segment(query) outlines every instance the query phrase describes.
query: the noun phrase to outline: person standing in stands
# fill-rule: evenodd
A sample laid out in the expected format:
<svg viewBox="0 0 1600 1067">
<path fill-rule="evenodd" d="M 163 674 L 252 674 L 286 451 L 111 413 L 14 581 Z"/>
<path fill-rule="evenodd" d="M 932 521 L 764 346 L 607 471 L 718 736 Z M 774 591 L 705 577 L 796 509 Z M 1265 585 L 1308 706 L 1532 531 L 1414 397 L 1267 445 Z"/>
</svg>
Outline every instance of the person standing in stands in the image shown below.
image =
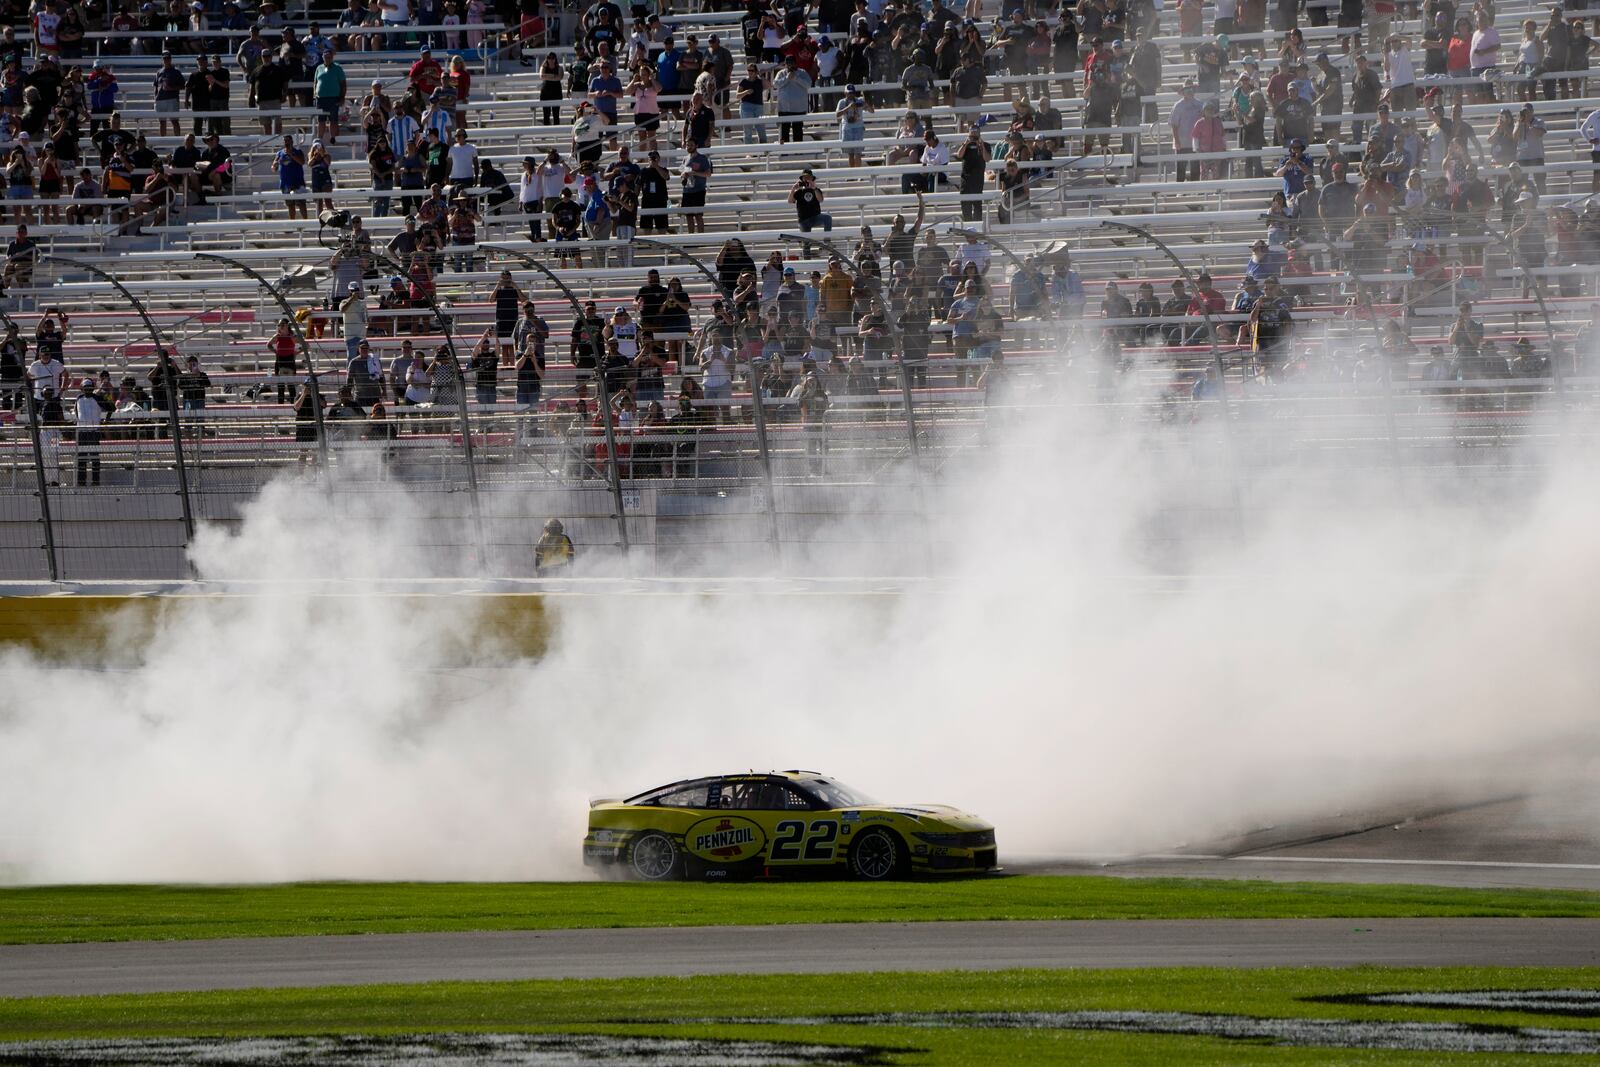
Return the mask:
<svg viewBox="0 0 1600 1067">
<path fill-rule="evenodd" d="M 340 306 L 345 341 L 347 362 L 356 358 L 359 347 L 368 337 L 368 306 L 364 292 L 359 281 L 353 281 L 348 284 L 346 297 Z"/>
<path fill-rule="evenodd" d="M 701 144 L 690 139 L 685 145 L 686 157 L 682 173 L 683 190 L 681 203 L 684 213 L 686 233 L 705 233 L 705 227 L 703 210 L 706 201 L 709 178 L 714 170 L 711 161 L 701 150 Z"/>
<path fill-rule="evenodd" d="M 266 347 L 274 356 L 273 376 L 276 380 L 277 390 L 277 403 L 282 404 L 289 402 L 293 395 L 293 380 L 297 370 L 296 355 L 299 344 L 292 330 L 292 324 L 288 318 L 279 319 L 275 332 Z"/>
<path fill-rule="evenodd" d="M 797 56 L 793 53 L 784 56 L 783 66 L 773 78 L 772 86 L 779 118 L 779 143 L 804 141 L 804 117 L 810 110 L 811 76 L 799 66 Z"/>
<path fill-rule="evenodd" d="M 316 129 L 319 138 L 324 138 L 329 145 L 336 144 L 340 125 L 340 113 L 345 103 L 348 91 L 347 78 L 343 67 L 337 63 L 335 50 L 330 48 L 322 54 L 322 63 L 316 67 L 313 79 L 315 105 L 318 111 Z"/>
<path fill-rule="evenodd" d="M 305 171 L 306 157 L 295 144 L 292 136 L 284 135 L 282 148 L 277 152 L 271 167 L 278 176 L 280 192 L 285 195 L 287 215 L 292 221 L 297 216 L 303 220 L 308 218 L 307 202 L 299 195 L 304 193 L 306 186 Z"/>
<path fill-rule="evenodd" d="M 101 440 L 101 426 L 104 416 L 104 410 L 96 394 L 94 379 L 86 378 L 81 382 L 80 393 L 75 405 L 76 421 L 76 470 L 78 486 L 99 486 L 101 481 L 101 459 L 99 447 Z"/>
<path fill-rule="evenodd" d="M 158 116 L 159 135 L 167 136 L 167 126 L 171 125 L 171 136 L 180 136 L 180 121 L 177 117 L 186 81 L 182 73 L 174 67 L 172 52 L 163 52 L 162 64 L 153 78 L 154 98 L 154 108 Z"/>
<path fill-rule="evenodd" d="M 1173 104 L 1169 116 L 1169 125 L 1174 153 L 1179 157 L 1176 167 L 1176 181 L 1198 181 L 1200 177 L 1200 167 L 1196 162 L 1186 161 L 1181 157 L 1194 154 L 1194 125 L 1203 115 L 1203 106 L 1196 98 L 1194 84 L 1185 82 L 1180 90 L 1180 98 Z"/>
</svg>

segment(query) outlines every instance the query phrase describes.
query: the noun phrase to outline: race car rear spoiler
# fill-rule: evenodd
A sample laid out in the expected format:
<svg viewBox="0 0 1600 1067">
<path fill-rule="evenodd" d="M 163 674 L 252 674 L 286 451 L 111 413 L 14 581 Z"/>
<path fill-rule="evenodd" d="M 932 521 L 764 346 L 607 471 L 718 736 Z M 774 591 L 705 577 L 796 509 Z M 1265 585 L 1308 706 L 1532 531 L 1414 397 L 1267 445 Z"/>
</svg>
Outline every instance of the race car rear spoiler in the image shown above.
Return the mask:
<svg viewBox="0 0 1600 1067">
<path fill-rule="evenodd" d="M 625 798 L 601 796 L 599 797 L 591 797 L 589 801 L 589 805 L 591 809 L 601 805 L 621 802 Z"/>
</svg>

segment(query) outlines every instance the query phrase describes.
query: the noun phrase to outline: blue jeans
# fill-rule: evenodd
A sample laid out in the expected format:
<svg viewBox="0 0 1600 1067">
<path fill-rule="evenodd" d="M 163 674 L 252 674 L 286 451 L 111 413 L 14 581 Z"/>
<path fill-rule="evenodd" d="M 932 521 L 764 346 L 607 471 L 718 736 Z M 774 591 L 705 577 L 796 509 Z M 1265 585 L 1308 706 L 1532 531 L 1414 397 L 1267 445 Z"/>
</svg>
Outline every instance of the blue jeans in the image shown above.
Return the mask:
<svg viewBox="0 0 1600 1067">
<path fill-rule="evenodd" d="M 749 144 L 754 143 L 758 137 L 761 144 L 767 143 L 767 135 L 764 121 L 744 126 L 743 137 L 744 143 Z M 764 106 L 759 104 L 740 102 L 740 118 L 746 120 L 763 118 L 764 113 Z"/>
<path fill-rule="evenodd" d="M 347 362 L 356 358 L 358 354 L 358 348 L 360 344 L 365 338 L 361 336 L 357 336 L 353 337 L 347 336 L 345 340 L 347 355 Z"/>
<path fill-rule="evenodd" d="M 799 220 L 799 228 L 802 233 L 809 232 L 819 224 L 824 231 L 831 231 L 833 223 L 831 214 L 824 212 L 810 218 Z"/>
<path fill-rule="evenodd" d="M 480 384 L 476 386 L 476 398 L 478 403 L 483 404 L 495 404 L 497 390 L 495 385 Z"/>
</svg>

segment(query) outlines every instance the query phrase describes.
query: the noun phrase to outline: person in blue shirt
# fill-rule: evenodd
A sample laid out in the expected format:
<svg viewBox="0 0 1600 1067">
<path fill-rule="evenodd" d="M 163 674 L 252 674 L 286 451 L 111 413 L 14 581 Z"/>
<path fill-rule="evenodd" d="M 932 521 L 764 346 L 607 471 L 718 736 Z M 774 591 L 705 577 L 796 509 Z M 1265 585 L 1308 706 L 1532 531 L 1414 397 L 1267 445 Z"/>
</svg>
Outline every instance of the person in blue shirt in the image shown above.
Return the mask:
<svg viewBox="0 0 1600 1067">
<path fill-rule="evenodd" d="M 1267 241 L 1258 239 L 1251 247 L 1251 255 L 1243 270 L 1245 277 L 1259 282 L 1281 273 L 1282 254 L 1273 252 Z"/>
<path fill-rule="evenodd" d="M 656 69 L 659 93 L 663 97 L 677 94 L 679 89 L 678 62 L 683 53 L 675 44 L 673 38 L 669 36 L 662 42 L 662 50 L 656 62 Z M 675 111 L 679 108 L 677 102 L 663 100 L 659 102 L 662 111 Z"/>
<path fill-rule="evenodd" d="M 589 95 L 596 109 L 613 135 L 618 122 L 618 100 L 623 92 L 623 85 L 615 74 L 611 60 L 602 60 L 598 66 L 598 72 L 590 80 L 588 86 Z"/>
<path fill-rule="evenodd" d="M 120 91 L 120 87 L 109 66 L 100 62 L 96 62 L 85 82 L 88 91 L 90 110 L 90 129 L 91 135 L 107 125 L 111 114 L 117 109 L 117 97 Z"/>
<path fill-rule="evenodd" d="M 1248 315 L 1254 308 L 1261 297 L 1261 287 L 1256 278 L 1248 275 L 1243 279 L 1242 289 L 1235 296 L 1230 309 L 1234 313 Z M 1251 326 L 1247 323 L 1238 328 L 1238 343 L 1249 343 Z"/>
<path fill-rule="evenodd" d="M 305 154 L 295 146 L 292 136 L 284 135 L 282 148 L 276 153 L 272 167 L 278 176 L 280 191 L 285 194 L 298 193 L 305 191 Z M 309 216 L 306 201 L 302 199 L 289 199 L 287 203 L 288 218 L 293 219 L 297 217 L 305 219 Z"/>
<path fill-rule="evenodd" d="M 712 163 L 695 141 L 691 140 L 684 145 L 688 153 L 683 170 L 683 191 L 681 201 L 685 214 L 686 233 L 704 233 L 704 222 L 703 209 L 705 204 L 708 180 L 713 171 Z"/>
<path fill-rule="evenodd" d="M 1282 180 L 1285 197 L 1289 199 L 1304 191 L 1307 177 L 1313 174 L 1313 166 L 1306 154 L 1306 144 L 1302 139 L 1294 138 L 1288 145 L 1289 155 L 1285 157 L 1274 174 Z"/>
</svg>

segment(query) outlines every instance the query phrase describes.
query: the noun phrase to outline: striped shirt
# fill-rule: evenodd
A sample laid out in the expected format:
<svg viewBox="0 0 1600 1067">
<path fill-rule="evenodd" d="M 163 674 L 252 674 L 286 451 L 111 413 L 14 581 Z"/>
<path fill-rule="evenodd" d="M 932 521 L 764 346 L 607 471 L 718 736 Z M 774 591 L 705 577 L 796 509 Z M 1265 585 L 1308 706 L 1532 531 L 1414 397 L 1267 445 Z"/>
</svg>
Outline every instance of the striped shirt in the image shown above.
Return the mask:
<svg viewBox="0 0 1600 1067">
<path fill-rule="evenodd" d="M 450 134 L 454 124 L 454 116 L 452 112 L 442 109 L 432 109 L 423 115 L 423 129 L 436 129 L 439 133 L 441 142 L 448 143 Z"/>
<path fill-rule="evenodd" d="M 411 141 L 419 130 L 418 122 L 409 115 L 396 115 L 387 124 L 389 144 L 397 157 L 404 155 Z"/>
</svg>

